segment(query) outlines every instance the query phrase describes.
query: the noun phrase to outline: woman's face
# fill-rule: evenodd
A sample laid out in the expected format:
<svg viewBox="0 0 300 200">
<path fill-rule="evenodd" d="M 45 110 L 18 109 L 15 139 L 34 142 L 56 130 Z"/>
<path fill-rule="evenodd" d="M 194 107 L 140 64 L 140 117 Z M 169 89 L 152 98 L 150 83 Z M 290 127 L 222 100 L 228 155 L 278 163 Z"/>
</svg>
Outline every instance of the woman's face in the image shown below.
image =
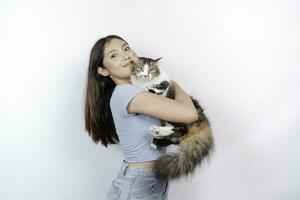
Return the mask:
<svg viewBox="0 0 300 200">
<path fill-rule="evenodd" d="M 106 43 L 104 51 L 103 66 L 104 64 L 105 69 L 102 67 L 98 67 L 97 71 L 103 75 L 105 76 L 109 75 L 117 85 L 123 84 L 126 83 L 130 83 L 130 77 L 132 70 L 133 64 L 132 66 L 132 61 L 136 61 L 137 60 L 137 56 L 134 51 L 130 48 L 128 44 L 122 40 L 116 38 L 112 38 L 109 42 Z"/>
</svg>

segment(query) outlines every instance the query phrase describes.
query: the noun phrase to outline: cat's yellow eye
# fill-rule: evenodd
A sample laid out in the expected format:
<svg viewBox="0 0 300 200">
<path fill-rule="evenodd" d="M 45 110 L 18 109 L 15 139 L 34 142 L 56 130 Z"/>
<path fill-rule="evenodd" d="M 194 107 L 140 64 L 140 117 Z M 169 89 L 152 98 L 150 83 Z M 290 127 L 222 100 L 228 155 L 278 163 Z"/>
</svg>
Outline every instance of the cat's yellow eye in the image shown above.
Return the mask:
<svg viewBox="0 0 300 200">
<path fill-rule="evenodd" d="M 154 70 L 155 68 L 155 66 L 151 65 L 150 66 L 150 70 Z"/>
</svg>

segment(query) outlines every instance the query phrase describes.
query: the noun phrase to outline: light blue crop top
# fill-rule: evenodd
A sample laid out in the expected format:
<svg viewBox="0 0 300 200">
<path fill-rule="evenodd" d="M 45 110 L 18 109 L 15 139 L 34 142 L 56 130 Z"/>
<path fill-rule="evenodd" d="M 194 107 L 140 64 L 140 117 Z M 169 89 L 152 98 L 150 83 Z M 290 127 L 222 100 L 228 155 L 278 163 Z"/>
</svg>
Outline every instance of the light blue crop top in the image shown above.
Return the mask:
<svg viewBox="0 0 300 200">
<path fill-rule="evenodd" d="M 149 128 L 153 125 L 160 125 L 160 120 L 156 118 L 146 115 L 139 113 L 127 113 L 126 107 L 130 101 L 135 95 L 144 90 L 144 88 L 130 83 L 125 83 L 127 84 L 116 85 L 112 94 L 110 102 L 110 106 L 112 113 L 114 121 L 117 134 L 119 138 L 119 142 L 121 150 L 123 151 L 124 159 L 129 162 L 144 162 L 148 161 L 155 160 L 162 155 L 166 153 L 166 147 L 159 147 L 155 149 L 150 146 L 152 136 L 149 132 Z"/>
</svg>

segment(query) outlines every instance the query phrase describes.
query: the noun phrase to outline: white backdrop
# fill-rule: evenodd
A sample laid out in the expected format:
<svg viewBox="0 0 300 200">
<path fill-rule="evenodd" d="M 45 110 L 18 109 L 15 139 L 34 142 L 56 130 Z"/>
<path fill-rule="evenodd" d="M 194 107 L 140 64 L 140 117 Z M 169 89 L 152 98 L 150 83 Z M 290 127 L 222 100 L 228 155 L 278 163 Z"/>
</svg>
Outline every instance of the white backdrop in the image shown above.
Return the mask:
<svg viewBox="0 0 300 200">
<path fill-rule="evenodd" d="M 169 200 L 295 200 L 300 198 L 300 155 L 300 124 L 300 73 L 299 36 L 300 2 L 295 0 L 261 0 L 245 1 L 231 0 L 223 1 L 219 0 L 161 1 L 156 0 L 132 1 L 91 1 L 85 0 L 17 1 L 1 0 L 0 5 L 0 156 L 0 200 L 67 200 L 104 200 L 108 189 L 120 166 L 123 155 L 117 146 L 105 147 L 93 143 L 84 130 L 83 122 L 84 88 L 90 50 L 95 42 L 100 38 L 110 34 L 117 34 L 126 39 L 139 56 L 154 57 L 163 56 L 162 63 L 165 70 L 190 94 L 198 98 L 212 123 L 216 145 L 216 153 L 210 163 L 202 166 L 192 178 L 170 183 Z"/>
</svg>

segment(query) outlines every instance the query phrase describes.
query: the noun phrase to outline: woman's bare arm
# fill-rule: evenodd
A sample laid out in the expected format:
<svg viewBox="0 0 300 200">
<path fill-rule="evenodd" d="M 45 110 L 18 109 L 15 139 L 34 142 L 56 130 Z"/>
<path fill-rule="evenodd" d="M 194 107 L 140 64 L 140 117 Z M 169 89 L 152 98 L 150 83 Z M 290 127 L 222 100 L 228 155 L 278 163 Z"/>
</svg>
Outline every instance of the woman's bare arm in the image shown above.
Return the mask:
<svg viewBox="0 0 300 200">
<path fill-rule="evenodd" d="M 197 113 L 197 111 L 190 97 L 182 88 L 176 81 L 172 80 L 170 81 L 174 84 L 175 88 L 175 100 L 179 101 L 183 103 L 189 107 L 190 107 L 190 109 L 194 111 L 196 120 L 198 118 Z"/>
<path fill-rule="evenodd" d="M 162 96 L 146 91 L 141 92 L 134 96 L 128 104 L 127 107 L 127 112 L 131 114 L 132 113 L 140 113 L 171 122 L 175 122 L 190 123 L 194 121 L 198 118 L 196 110 L 190 98 L 175 81 L 175 91 L 176 94 L 175 99 L 172 99 Z M 174 81 L 170 82 L 174 83 Z"/>
</svg>

